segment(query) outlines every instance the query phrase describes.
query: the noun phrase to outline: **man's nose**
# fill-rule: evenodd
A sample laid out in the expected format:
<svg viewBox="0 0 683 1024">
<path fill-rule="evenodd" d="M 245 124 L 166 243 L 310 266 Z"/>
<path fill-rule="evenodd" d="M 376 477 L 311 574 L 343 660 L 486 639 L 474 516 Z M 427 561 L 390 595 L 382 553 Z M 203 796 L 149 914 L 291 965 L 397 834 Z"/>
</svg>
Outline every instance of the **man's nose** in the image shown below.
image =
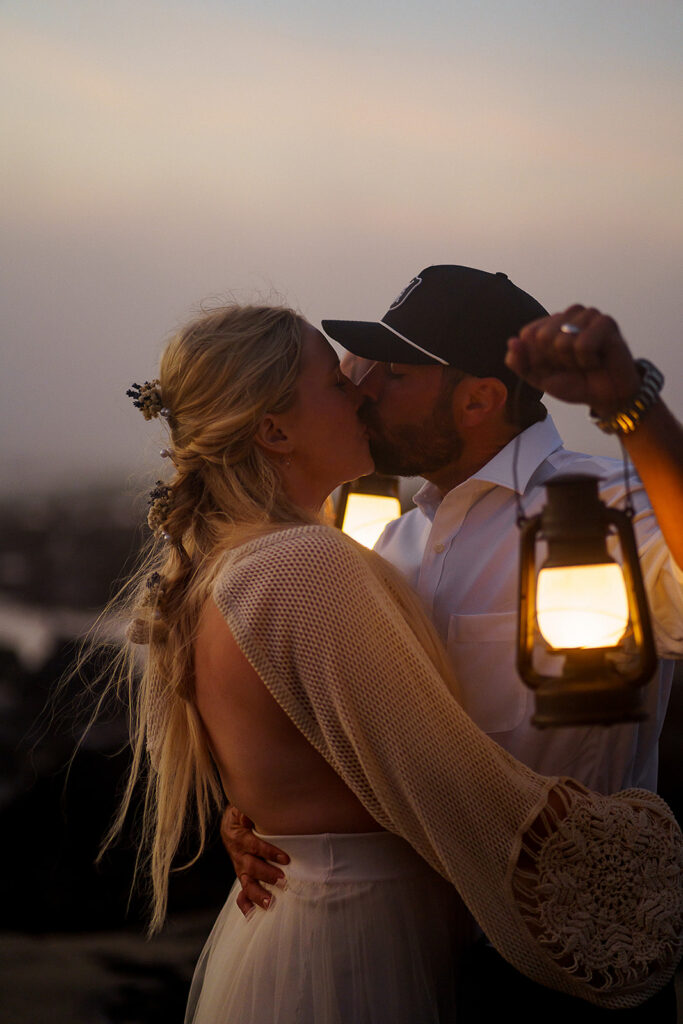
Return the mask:
<svg viewBox="0 0 683 1024">
<path fill-rule="evenodd" d="M 362 399 L 373 402 L 377 402 L 381 396 L 384 388 L 386 377 L 386 366 L 382 363 L 375 362 L 370 364 L 364 375 L 357 383 L 357 390 Z"/>
<path fill-rule="evenodd" d="M 351 379 L 347 378 L 345 393 L 352 403 L 355 411 L 358 412 L 359 408 L 364 402 L 364 397 L 359 388 Z"/>
</svg>

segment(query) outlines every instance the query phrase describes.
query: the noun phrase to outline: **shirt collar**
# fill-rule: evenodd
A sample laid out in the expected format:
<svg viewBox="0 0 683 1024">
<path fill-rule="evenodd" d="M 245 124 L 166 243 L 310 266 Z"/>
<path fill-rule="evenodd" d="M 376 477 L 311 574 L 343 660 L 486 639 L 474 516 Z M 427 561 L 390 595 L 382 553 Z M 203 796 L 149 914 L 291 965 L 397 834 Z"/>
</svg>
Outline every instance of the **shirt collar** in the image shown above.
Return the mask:
<svg viewBox="0 0 683 1024">
<path fill-rule="evenodd" d="M 544 460 L 563 446 L 562 440 L 549 414 L 544 420 L 533 424 L 514 438 L 487 463 L 458 487 L 464 487 L 474 480 L 490 483 L 515 490 L 513 469 L 516 450 L 518 492 L 523 495 L 533 474 Z M 442 500 L 441 493 L 435 485 L 426 481 L 413 498 L 415 503 L 428 518 L 433 519 L 435 513 Z"/>
</svg>

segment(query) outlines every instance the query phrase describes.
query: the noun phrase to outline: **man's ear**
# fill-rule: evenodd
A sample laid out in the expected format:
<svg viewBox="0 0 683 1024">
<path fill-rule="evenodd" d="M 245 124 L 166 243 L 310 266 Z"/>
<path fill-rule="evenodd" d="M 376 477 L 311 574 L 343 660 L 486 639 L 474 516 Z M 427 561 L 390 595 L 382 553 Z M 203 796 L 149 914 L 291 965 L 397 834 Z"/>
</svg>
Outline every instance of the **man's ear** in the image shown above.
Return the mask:
<svg viewBox="0 0 683 1024">
<path fill-rule="evenodd" d="M 478 377 L 472 376 L 467 378 L 467 386 L 461 394 L 460 410 L 461 424 L 465 426 L 476 426 L 494 414 L 503 410 L 507 401 L 508 393 L 507 388 L 503 382 L 494 377 Z"/>
<path fill-rule="evenodd" d="M 293 445 L 278 418 L 268 413 L 259 424 L 255 436 L 255 443 L 268 453 L 281 456 L 290 454 L 293 449 Z"/>
</svg>

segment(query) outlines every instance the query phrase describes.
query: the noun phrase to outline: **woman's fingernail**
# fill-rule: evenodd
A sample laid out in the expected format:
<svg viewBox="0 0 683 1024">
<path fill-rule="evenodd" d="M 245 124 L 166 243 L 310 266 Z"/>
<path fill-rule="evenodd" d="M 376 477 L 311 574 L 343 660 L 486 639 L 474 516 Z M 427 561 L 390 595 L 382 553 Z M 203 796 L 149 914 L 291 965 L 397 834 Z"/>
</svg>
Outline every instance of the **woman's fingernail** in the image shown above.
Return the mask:
<svg viewBox="0 0 683 1024">
<path fill-rule="evenodd" d="M 288 883 L 286 877 L 281 876 L 274 883 L 277 887 L 283 891 L 286 891 L 288 887 Z"/>
<path fill-rule="evenodd" d="M 276 860 L 278 863 L 287 864 L 288 862 L 288 857 L 285 853 L 281 853 L 276 856 Z"/>
<path fill-rule="evenodd" d="M 272 902 L 273 898 L 272 896 L 268 896 L 263 899 L 262 904 L 264 910 L 267 910 L 270 906 Z"/>
</svg>

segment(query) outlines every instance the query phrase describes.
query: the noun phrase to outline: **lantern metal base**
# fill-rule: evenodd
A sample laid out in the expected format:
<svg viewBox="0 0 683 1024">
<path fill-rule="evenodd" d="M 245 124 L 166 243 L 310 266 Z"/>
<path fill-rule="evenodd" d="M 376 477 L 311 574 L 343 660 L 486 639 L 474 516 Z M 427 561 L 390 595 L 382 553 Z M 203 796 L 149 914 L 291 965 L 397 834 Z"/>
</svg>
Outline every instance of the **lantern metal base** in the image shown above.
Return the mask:
<svg viewBox="0 0 683 1024">
<path fill-rule="evenodd" d="M 539 728 L 593 725 L 610 725 L 644 720 L 647 716 L 641 705 L 642 687 L 606 686 L 602 683 L 578 683 L 574 680 L 565 680 L 564 685 L 559 682 L 551 686 L 542 686 L 535 690 L 535 713 L 531 720 L 533 725 Z"/>
</svg>

